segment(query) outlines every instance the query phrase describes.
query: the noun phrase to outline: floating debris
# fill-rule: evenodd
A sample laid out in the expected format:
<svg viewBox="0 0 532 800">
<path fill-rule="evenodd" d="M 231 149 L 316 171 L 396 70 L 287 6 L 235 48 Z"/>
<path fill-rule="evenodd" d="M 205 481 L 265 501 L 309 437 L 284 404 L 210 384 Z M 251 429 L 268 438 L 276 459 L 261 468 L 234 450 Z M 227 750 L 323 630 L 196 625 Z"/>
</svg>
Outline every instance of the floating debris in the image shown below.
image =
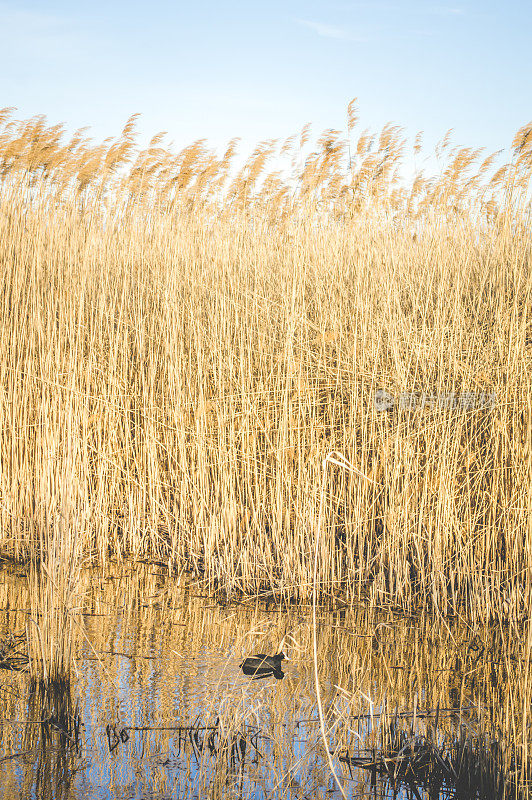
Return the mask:
<svg viewBox="0 0 532 800">
<path fill-rule="evenodd" d="M 482 800 L 508 800 L 520 795 L 504 766 L 503 753 L 495 741 L 490 741 L 484 736 L 474 736 L 463 731 L 454 739 L 446 737 L 438 744 L 433 731 L 426 735 L 411 735 L 392 724 L 385 740 L 387 744 L 381 749 L 359 751 L 353 755 L 344 754 L 338 759 L 350 767 L 371 771 L 373 786 L 378 776 L 391 782 L 395 793 L 401 786 L 407 787 L 417 799 L 421 797 L 420 790 L 427 790 L 436 798 L 441 790 L 452 791 L 454 796 L 465 796 Z"/>
<path fill-rule="evenodd" d="M 27 650 L 27 639 L 25 634 L 16 635 L 11 633 L 0 639 L 0 669 L 16 671 L 27 671 L 29 660 Z"/>
</svg>

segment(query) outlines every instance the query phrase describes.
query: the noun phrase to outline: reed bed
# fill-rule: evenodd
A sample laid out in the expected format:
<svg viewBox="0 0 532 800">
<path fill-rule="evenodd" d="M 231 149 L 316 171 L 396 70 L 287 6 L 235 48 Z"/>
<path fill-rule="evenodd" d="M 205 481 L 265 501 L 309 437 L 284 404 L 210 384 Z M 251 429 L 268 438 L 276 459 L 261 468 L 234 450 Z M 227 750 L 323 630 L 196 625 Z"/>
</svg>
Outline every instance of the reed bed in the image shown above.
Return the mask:
<svg viewBox="0 0 532 800">
<path fill-rule="evenodd" d="M 379 135 L 359 134 L 356 103 L 349 106 L 347 133 L 327 131 L 315 142 L 307 129 L 287 142 L 263 142 L 239 171 L 234 166 L 235 141 L 220 158 L 201 141 L 173 155 L 158 135 L 144 151 L 136 146 L 134 117 L 118 139 L 94 145 L 82 131 L 71 138 L 41 117 L 18 123 L 6 110 L 0 132 L 0 553 L 8 559 L 36 560 L 44 536 L 48 577 L 65 536 L 72 539 L 60 569 L 68 582 L 81 558 L 102 565 L 127 558 L 155 560 L 202 578 L 205 592 L 231 597 L 271 592 L 284 601 L 307 601 L 312 595 L 314 557 L 318 539 L 317 588 L 319 600 L 341 598 L 411 611 L 421 608 L 519 626 L 530 616 L 532 536 L 531 240 L 527 206 L 532 153 L 530 124 L 515 134 L 507 165 L 482 152 L 440 143 L 438 176 L 418 174 L 410 187 L 400 181 L 400 165 L 410 156 L 401 129 L 387 125 Z M 322 464 L 332 450 L 344 455 L 356 472 Z M 384 411 L 374 399 L 377 391 L 394 400 Z M 65 478 L 71 487 L 67 513 L 62 513 Z M 421 158 L 419 138 L 410 157 Z"/>
</svg>

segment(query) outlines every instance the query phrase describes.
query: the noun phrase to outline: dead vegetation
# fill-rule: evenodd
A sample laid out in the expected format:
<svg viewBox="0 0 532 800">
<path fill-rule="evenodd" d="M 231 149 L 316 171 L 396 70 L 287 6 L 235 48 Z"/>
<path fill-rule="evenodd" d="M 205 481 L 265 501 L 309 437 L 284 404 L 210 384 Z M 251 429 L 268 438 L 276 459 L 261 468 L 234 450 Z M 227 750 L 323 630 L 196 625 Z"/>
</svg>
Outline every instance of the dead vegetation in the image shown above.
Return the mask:
<svg viewBox="0 0 532 800">
<path fill-rule="evenodd" d="M 371 775 L 371 785 L 376 786 L 377 780 L 396 796 L 402 787 L 410 791 L 412 797 L 421 800 L 422 794 L 427 793 L 428 797 L 473 798 L 480 800 L 508 800 L 522 796 L 518 778 L 523 767 L 516 762 L 515 754 L 510 756 L 502 751 L 497 738 L 491 739 L 485 733 L 474 735 L 465 724 L 452 736 L 438 734 L 438 714 L 427 736 L 414 732 L 413 718 L 410 718 L 410 731 L 404 730 L 404 720 L 399 726 L 396 719 L 383 731 L 381 745 L 370 750 L 358 749 L 353 755 L 345 754 L 339 757 L 339 761 L 348 767 L 352 779 L 354 768 L 365 770 Z"/>
<path fill-rule="evenodd" d="M 269 591 L 287 602 L 311 598 L 319 499 L 326 492 L 317 568 L 319 597 L 494 620 L 509 626 L 525 624 L 531 609 L 531 288 L 528 188 L 531 167 L 530 124 L 516 134 L 507 165 L 477 150 L 453 147 L 448 135 L 438 148 L 439 174 L 429 177 L 419 173 L 409 188 L 401 181 L 400 168 L 410 152 L 402 130 L 390 124 L 378 135 L 358 131 L 356 104 L 350 105 L 348 132 L 327 131 L 313 143 L 308 129 L 285 143 L 262 142 L 239 171 L 234 166 L 236 140 L 220 158 L 201 140 L 175 155 L 159 136 L 139 152 L 132 117 L 119 139 L 94 145 L 83 131 L 71 137 L 42 118 L 17 123 L 6 111 L 0 134 L 0 459 L 0 552 L 6 557 L 43 564 L 33 588 L 42 608 L 71 609 L 77 605 L 71 577 L 82 557 L 100 565 L 129 557 L 165 562 L 171 572 L 189 571 L 204 580 L 205 591 L 229 598 Z M 357 472 L 329 469 L 323 486 L 322 459 L 332 450 L 344 454 Z M 43 664 L 56 658 L 43 633 L 34 643 Z M 386 412 L 375 407 L 375 393 L 380 389 L 397 400 Z M 67 613 L 50 642 L 69 628 Z M 414 398 L 406 408 L 398 401 L 405 393 Z M 59 600 L 45 599 L 52 586 Z"/>
</svg>

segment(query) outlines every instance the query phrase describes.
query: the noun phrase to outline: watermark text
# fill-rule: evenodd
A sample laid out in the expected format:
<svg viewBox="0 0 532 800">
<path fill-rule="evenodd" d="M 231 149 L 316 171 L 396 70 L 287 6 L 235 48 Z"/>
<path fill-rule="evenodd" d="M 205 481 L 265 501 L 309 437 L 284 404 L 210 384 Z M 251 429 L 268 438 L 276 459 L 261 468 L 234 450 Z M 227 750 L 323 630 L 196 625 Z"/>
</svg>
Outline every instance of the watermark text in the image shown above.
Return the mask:
<svg viewBox="0 0 532 800">
<path fill-rule="evenodd" d="M 374 394 L 374 406 L 377 411 L 384 411 L 396 408 L 409 411 L 425 408 L 446 410 L 451 409 L 470 410 L 495 406 L 496 400 L 496 393 L 480 392 L 446 392 L 435 394 L 407 392 L 403 392 L 395 396 L 384 390 L 377 390 Z"/>
</svg>

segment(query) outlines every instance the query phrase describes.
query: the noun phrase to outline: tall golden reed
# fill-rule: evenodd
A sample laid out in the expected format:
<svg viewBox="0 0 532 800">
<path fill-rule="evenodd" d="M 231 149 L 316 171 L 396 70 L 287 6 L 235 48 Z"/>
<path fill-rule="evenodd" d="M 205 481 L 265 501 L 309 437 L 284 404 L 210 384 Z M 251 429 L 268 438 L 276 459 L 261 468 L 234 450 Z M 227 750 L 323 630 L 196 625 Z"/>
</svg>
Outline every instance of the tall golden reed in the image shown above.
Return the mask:
<svg viewBox="0 0 532 800">
<path fill-rule="evenodd" d="M 138 152 L 132 117 L 119 140 L 94 146 L 81 131 L 68 140 L 61 126 L 48 126 L 43 117 L 16 124 L 6 111 L 0 132 L 0 458 L 0 550 L 17 560 L 35 557 L 35 519 L 46 512 L 49 554 L 75 529 L 68 551 L 98 561 L 155 558 L 204 577 L 206 588 L 230 595 L 271 591 L 286 599 L 311 597 L 322 458 L 337 450 L 362 474 L 332 471 L 327 482 L 317 573 L 320 599 L 336 596 L 412 610 L 423 607 L 480 618 L 522 619 L 530 612 L 532 552 L 531 240 L 527 207 L 532 154 L 530 124 L 515 135 L 510 163 L 500 166 L 491 155 L 441 142 L 439 176 L 417 175 L 410 187 L 400 181 L 398 170 L 408 151 L 401 129 L 388 124 L 378 136 L 357 132 L 356 105 L 350 107 L 348 141 L 339 131 L 326 131 L 312 151 L 308 128 L 299 141 L 263 142 L 239 171 L 234 168 L 235 140 L 221 159 L 200 140 L 177 155 L 165 149 L 161 135 Z M 66 527 L 58 515 L 67 452 L 75 478 Z M 394 407 L 380 411 L 373 400 L 378 389 L 391 395 Z M 413 408 L 400 408 L 399 397 L 411 394 Z"/>
</svg>

